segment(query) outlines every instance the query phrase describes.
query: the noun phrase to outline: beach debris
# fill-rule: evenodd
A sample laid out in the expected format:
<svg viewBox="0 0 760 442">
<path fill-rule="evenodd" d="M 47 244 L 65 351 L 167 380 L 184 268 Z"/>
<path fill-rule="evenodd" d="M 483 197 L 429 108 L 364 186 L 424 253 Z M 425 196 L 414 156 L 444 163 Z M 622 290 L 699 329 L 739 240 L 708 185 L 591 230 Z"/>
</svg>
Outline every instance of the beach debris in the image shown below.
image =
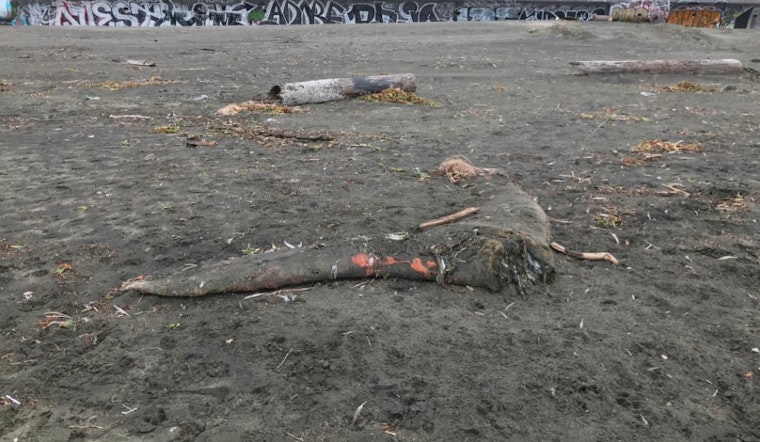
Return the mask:
<svg viewBox="0 0 760 442">
<path fill-rule="evenodd" d="M 180 129 L 179 126 L 175 125 L 164 125 L 160 126 L 157 126 L 152 129 L 152 133 L 163 134 L 175 134 L 179 133 Z"/>
<path fill-rule="evenodd" d="M 131 317 L 127 311 L 115 304 L 112 304 L 117 313 L 114 315 L 117 317 L 123 317 L 121 316 Z"/>
<path fill-rule="evenodd" d="M 658 91 L 665 92 L 694 92 L 698 93 L 707 92 L 713 92 L 717 89 L 714 87 L 703 86 L 697 83 L 689 81 L 681 81 L 674 85 L 654 85 L 654 89 Z"/>
<path fill-rule="evenodd" d="M 289 356 L 293 351 L 292 347 L 286 354 L 280 363 L 275 369 L 275 371 L 279 370 L 283 365 Z"/>
<path fill-rule="evenodd" d="M 300 442 L 304 442 L 305 440 L 304 438 L 300 437 L 297 436 L 289 432 L 284 432 L 284 434 Z"/>
<path fill-rule="evenodd" d="M 623 221 L 623 216 L 624 212 L 618 208 L 613 206 L 607 206 L 603 208 L 603 212 L 598 213 L 594 218 L 594 222 L 601 227 L 610 228 L 618 227 Z"/>
<path fill-rule="evenodd" d="M 410 236 L 408 232 L 393 232 L 385 235 L 384 238 L 393 241 L 402 241 L 408 239 Z"/>
<path fill-rule="evenodd" d="M 38 321 L 38 325 L 41 329 L 45 329 L 53 325 L 57 325 L 61 328 L 70 328 L 75 325 L 75 322 L 70 316 L 58 311 L 55 311 L 46 313 L 44 319 Z"/>
<path fill-rule="evenodd" d="M 364 402 L 358 406 L 353 415 L 351 426 L 354 426 L 356 423 L 364 406 L 366 405 L 367 401 Z"/>
<path fill-rule="evenodd" d="M 62 262 L 61 264 L 60 262 L 52 272 L 54 276 L 61 276 L 61 277 L 67 272 L 72 270 L 73 268 L 71 264 L 67 262 Z"/>
<path fill-rule="evenodd" d="M 271 88 L 268 94 L 269 98 L 285 105 L 291 106 L 312 103 L 319 103 L 357 97 L 379 92 L 393 88 L 406 92 L 416 92 L 416 77 L 410 73 L 404 74 L 370 76 L 360 77 L 324 79 L 276 85 Z"/>
<path fill-rule="evenodd" d="M 478 213 L 480 209 L 477 207 L 469 207 L 453 214 L 442 217 L 432 220 L 421 223 L 418 227 L 420 230 L 428 228 L 442 225 L 452 223 L 471 215 Z"/>
<path fill-rule="evenodd" d="M 153 117 L 136 114 L 114 115 L 113 114 L 108 116 L 110 117 L 108 118 L 115 119 L 139 120 L 149 120 Z"/>
<path fill-rule="evenodd" d="M 15 405 L 21 405 L 21 402 L 16 399 L 13 397 L 7 394 L 3 396 L 5 397 L 4 398 Z"/>
<path fill-rule="evenodd" d="M 240 126 L 233 122 L 225 123 L 221 126 L 212 126 L 207 129 L 223 134 L 234 136 L 239 138 L 253 140 L 261 143 L 265 143 L 267 139 L 281 139 L 294 140 L 308 142 L 330 142 L 336 140 L 336 136 L 332 134 L 321 131 L 296 131 L 271 127 L 253 126 Z"/>
<path fill-rule="evenodd" d="M 471 178 L 482 175 L 493 174 L 504 174 L 501 170 L 494 168 L 482 168 L 473 166 L 469 159 L 461 155 L 455 155 L 445 159 L 441 162 L 435 172 L 441 173 L 446 175 L 452 183 L 457 183 L 466 178 Z"/>
<path fill-rule="evenodd" d="M 602 260 L 607 261 L 615 265 L 619 265 L 619 261 L 611 254 L 607 252 L 580 252 L 569 249 L 563 246 L 556 242 L 551 242 L 550 245 L 553 249 L 560 253 L 565 254 L 572 257 L 583 260 Z"/>
<path fill-rule="evenodd" d="M 735 59 L 702 59 L 674 60 L 629 60 L 607 61 L 599 60 L 570 62 L 570 65 L 575 66 L 581 74 L 631 73 L 636 74 L 641 73 L 696 74 L 741 74 L 743 70 L 742 62 Z"/>
<path fill-rule="evenodd" d="M 385 423 L 382 425 L 382 429 L 383 433 L 394 437 L 398 435 L 398 430 L 393 426 L 389 424 Z"/>
<path fill-rule="evenodd" d="M 118 63 L 136 66 L 145 67 L 155 67 L 156 63 L 146 60 L 127 59 L 119 58 L 115 58 L 111 61 Z"/>
<path fill-rule="evenodd" d="M 420 97 L 413 92 L 405 91 L 399 88 L 390 88 L 383 91 L 358 97 L 360 100 L 372 103 L 395 103 L 411 105 L 419 104 L 420 105 L 434 106 L 438 104 L 431 100 Z"/>
<path fill-rule="evenodd" d="M 95 86 L 103 87 L 113 91 L 121 90 L 129 88 L 148 86 L 172 84 L 173 83 L 178 83 L 178 81 L 169 80 L 165 80 L 158 76 L 152 76 L 145 80 L 106 81 L 95 84 Z"/>
<path fill-rule="evenodd" d="M 187 136 L 186 147 L 213 147 L 217 146 L 217 142 L 212 140 L 205 140 L 202 135 L 198 134 L 192 134 Z"/>
<path fill-rule="evenodd" d="M 631 152 L 641 152 L 645 153 L 662 152 L 672 153 L 679 152 L 701 152 L 701 146 L 698 144 L 683 143 L 683 141 L 672 142 L 656 139 L 652 140 L 646 140 L 637 144 L 631 148 Z"/>
<path fill-rule="evenodd" d="M 663 158 L 664 154 L 669 154 L 685 152 L 692 152 L 697 153 L 702 152 L 701 145 L 694 143 L 684 143 L 682 139 L 676 142 L 666 141 L 658 139 L 652 140 L 645 140 L 638 143 L 631 148 L 631 152 L 638 155 L 622 157 L 620 161 L 621 165 L 628 167 L 642 165 L 648 161 L 658 160 Z"/>
<path fill-rule="evenodd" d="M 368 236 L 363 246 L 347 240 L 335 245 L 318 244 L 313 246 L 276 248 L 270 253 L 256 252 L 254 248 L 250 254 L 200 266 L 192 272 L 181 272 L 156 280 L 141 279 L 126 281 L 114 289 L 115 293 L 132 290 L 161 296 L 190 297 L 213 294 L 256 293 L 335 280 L 394 278 L 482 288 L 493 291 L 512 290 L 525 296 L 533 285 L 552 282 L 554 272 L 554 258 L 549 243 L 549 222 L 544 212 L 534 199 L 504 178 L 501 182 L 489 177 L 483 191 L 477 194 L 483 203 L 461 214 L 435 221 L 437 228 L 419 230 L 403 241 L 389 240 L 383 237 L 373 241 Z"/>
<path fill-rule="evenodd" d="M 741 194 L 737 194 L 736 196 L 725 199 L 717 204 L 716 208 L 720 211 L 730 213 L 745 212 L 749 209 L 745 198 Z"/>
<path fill-rule="evenodd" d="M 662 186 L 668 189 L 674 194 L 680 194 L 688 198 L 690 195 L 690 193 L 680 188 L 684 186 L 678 183 L 666 183 L 662 184 Z"/>
<path fill-rule="evenodd" d="M 278 103 L 268 102 L 256 100 L 251 100 L 243 102 L 230 104 L 216 111 L 217 114 L 223 116 L 229 116 L 244 112 L 263 113 L 273 115 L 309 113 L 309 109 L 301 106 L 289 106 Z"/>
<path fill-rule="evenodd" d="M 581 118 L 586 119 L 601 119 L 607 121 L 623 121 L 646 122 L 650 120 L 647 117 L 641 116 L 631 116 L 623 114 L 618 113 L 616 110 L 608 108 L 598 112 L 582 112 L 580 115 Z"/>
</svg>

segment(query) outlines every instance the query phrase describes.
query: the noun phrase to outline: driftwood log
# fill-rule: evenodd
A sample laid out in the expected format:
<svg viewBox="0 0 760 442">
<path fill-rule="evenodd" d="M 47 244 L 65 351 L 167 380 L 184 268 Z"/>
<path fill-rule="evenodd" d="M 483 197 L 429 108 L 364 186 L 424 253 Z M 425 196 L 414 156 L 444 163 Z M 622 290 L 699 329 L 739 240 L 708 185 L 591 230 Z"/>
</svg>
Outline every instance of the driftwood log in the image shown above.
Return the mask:
<svg viewBox="0 0 760 442">
<path fill-rule="evenodd" d="M 166 296 L 192 297 L 212 294 L 254 292 L 335 280 L 378 278 L 397 278 L 485 288 L 492 291 L 511 289 L 524 295 L 535 284 L 551 282 L 554 272 L 554 258 L 549 243 L 549 229 L 546 215 L 537 203 L 516 186 L 507 182 L 494 186 L 494 181 L 479 177 L 480 181 L 487 181 L 478 213 L 457 222 L 420 231 L 403 241 L 380 239 L 359 245 L 348 244 L 324 247 L 308 247 L 235 258 L 197 268 L 197 273 L 181 272 L 163 279 L 127 281 L 118 288 L 119 292 L 134 290 L 138 292 Z"/>
<path fill-rule="evenodd" d="M 371 76 L 348 78 L 325 79 L 293 83 L 286 83 L 281 86 L 277 85 L 271 88 L 269 92 L 269 98 L 290 106 L 312 103 L 318 103 L 356 97 L 379 92 L 392 88 L 397 88 L 407 92 L 416 92 L 416 77 L 411 73 L 406 74 Z"/>
<path fill-rule="evenodd" d="M 688 74 L 740 74 L 743 70 L 742 64 L 739 60 L 731 59 L 697 59 L 693 60 L 652 60 L 648 61 L 642 60 L 600 61 L 577 61 L 569 63 L 577 68 L 583 74 L 630 73 Z"/>
</svg>

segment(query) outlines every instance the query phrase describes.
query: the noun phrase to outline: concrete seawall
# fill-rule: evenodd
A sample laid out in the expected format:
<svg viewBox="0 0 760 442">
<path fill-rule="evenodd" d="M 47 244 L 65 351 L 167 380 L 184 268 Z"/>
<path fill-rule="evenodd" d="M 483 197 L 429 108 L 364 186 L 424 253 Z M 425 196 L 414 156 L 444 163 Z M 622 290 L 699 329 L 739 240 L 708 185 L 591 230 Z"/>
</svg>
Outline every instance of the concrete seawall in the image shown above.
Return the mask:
<svg viewBox="0 0 760 442">
<path fill-rule="evenodd" d="M 53 0 L 0 0 L 0 23 L 15 25 L 78 26 L 202 26 L 395 23 L 408 22 L 525 20 L 591 20 L 599 16 L 607 16 L 614 21 L 660 23 L 665 22 L 683 26 L 735 28 L 739 29 L 760 28 L 760 0 L 715 1 L 709 2 L 655 0 L 613 1 L 511 1 L 465 0 L 425 2 L 421 1 L 283 0 L 205 0 L 193 1 Z"/>
</svg>

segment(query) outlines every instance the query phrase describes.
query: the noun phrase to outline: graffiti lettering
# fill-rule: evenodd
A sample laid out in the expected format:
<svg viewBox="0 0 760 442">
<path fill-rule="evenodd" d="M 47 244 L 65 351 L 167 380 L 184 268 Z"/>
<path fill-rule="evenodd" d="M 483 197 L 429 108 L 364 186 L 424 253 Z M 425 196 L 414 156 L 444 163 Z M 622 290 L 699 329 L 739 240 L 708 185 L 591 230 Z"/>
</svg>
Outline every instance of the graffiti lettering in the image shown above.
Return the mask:
<svg viewBox="0 0 760 442">
<path fill-rule="evenodd" d="M 669 3 L 649 0 L 636 0 L 626 3 L 619 3 L 610 7 L 610 14 L 614 21 L 635 22 L 646 22 L 659 23 L 663 22 L 667 19 L 669 10 Z"/>
<path fill-rule="evenodd" d="M 614 8 L 611 14 L 613 21 L 618 21 L 638 23 L 639 22 L 649 22 L 648 11 L 643 8 L 625 8 L 621 7 L 619 8 Z"/>
<path fill-rule="evenodd" d="M 23 6 L 18 18 L 19 23 L 34 25 L 73 26 L 218 26 L 264 24 L 310 24 L 355 23 L 433 22 L 451 19 L 451 14 L 444 11 L 453 9 L 452 5 L 442 3 L 420 3 L 413 1 L 391 4 L 382 2 L 341 4 L 331 0 L 270 0 L 266 3 L 251 3 L 247 1 L 235 4 L 207 3 L 197 3 L 191 6 L 160 1 L 143 1 L 139 2 L 117 1 L 112 2 L 103 0 L 74 2 L 59 0 L 48 5 L 33 3 Z"/>
<path fill-rule="evenodd" d="M 608 11 L 606 7 L 596 6 L 570 6 L 557 5 L 553 6 L 544 6 L 539 8 L 514 6 L 493 8 L 481 7 L 467 7 L 458 9 L 455 14 L 456 21 L 487 21 L 510 20 L 560 20 L 564 19 L 581 20 L 589 20 L 595 15 L 606 15 Z"/>
<path fill-rule="evenodd" d="M 721 21 L 722 14 L 719 10 L 697 9 L 692 9 L 680 9 L 671 11 L 667 19 L 667 23 L 693 27 L 697 27 L 714 28 L 718 26 Z"/>
</svg>

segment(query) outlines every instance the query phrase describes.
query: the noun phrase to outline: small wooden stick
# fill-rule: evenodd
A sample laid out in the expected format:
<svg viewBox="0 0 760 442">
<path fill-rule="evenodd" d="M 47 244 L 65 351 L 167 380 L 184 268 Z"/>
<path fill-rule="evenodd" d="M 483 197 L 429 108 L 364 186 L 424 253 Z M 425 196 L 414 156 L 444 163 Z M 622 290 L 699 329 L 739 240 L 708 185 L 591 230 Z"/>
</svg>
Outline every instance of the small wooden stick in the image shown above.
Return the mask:
<svg viewBox="0 0 760 442">
<path fill-rule="evenodd" d="M 367 402 L 366 400 L 365 402 L 364 402 L 358 406 L 353 415 L 351 426 L 354 426 L 356 423 L 364 406 Z"/>
<path fill-rule="evenodd" d="M 447 216 L 421 223 L 418 228 L 422 230 L 426 228 L 438 226 L 455 222 L 470 215 L 474 214 L 479 212 L 480 208 L 478 207 L 471 207 Z"/>
<path fill-rule="evenodd" d="M 611 262 L 613 264 L 618 265 L 619 261 L 611 254 L 607 252 L 580 252 L 571 250 L 555 242 L 551 242 L 550 245 L 555 251 L 559 252 L 578 259 L 587 260 L 603 260 Z"/>
<path fill-rule="evenodd" d="M 279 370 L 285 362 L 290 354 L 294 351 L 293 350 L 292 347 L 286 354 L 282 361 L 280 363 L 275 369 L 275 371 Z"/>
<path fill-rule="evenodd" d="M 689 193 L 681 189 L 677 188 L 675 184 L 664 184 L 662 185 L 675 193 L 680 193 L 684 195 L 685 197 L 689 197 L 690 195 Z"/>
</svg>

